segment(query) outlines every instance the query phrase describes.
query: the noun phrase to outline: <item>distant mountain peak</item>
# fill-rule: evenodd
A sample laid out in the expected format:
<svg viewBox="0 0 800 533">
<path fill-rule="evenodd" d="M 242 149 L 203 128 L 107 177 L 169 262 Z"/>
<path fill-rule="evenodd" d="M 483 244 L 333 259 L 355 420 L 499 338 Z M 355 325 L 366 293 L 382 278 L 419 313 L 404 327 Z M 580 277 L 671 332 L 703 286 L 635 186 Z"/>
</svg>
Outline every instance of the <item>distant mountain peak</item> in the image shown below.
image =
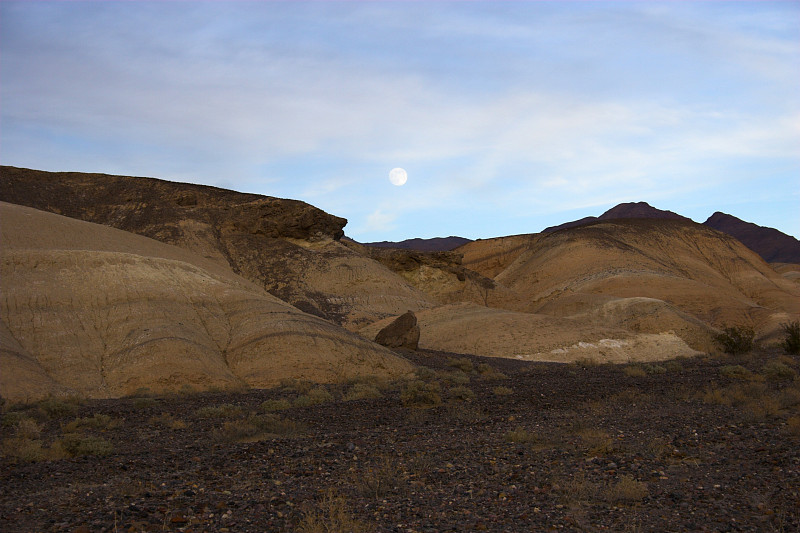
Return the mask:
<svg viewBox="0 0 800 533">
<path fill-rule="evenodd" d="M 590 216 L 574 221 L 546 228 L 541 233 L 547 233 L 555 231 L 579 226 L 602 220 L 607 220 L 629 218 L 672 219 L 689 221 L 689 219 L 671 211 L 656 209 L 646 202 L 635 202 L 621 203 L 608 210 L 598 217 Z"/>
<path fill-rule="evenodd" d="M 800 263 L 800 241 L 792 236 L 783 233 L 776 229 L 762 226 L 742 220 L 732 215 L 717 211 L 702 224 L 732 236 L 760 255 L 766 261 L 772 263 Z"/>
<path fill-rule="evenodd" d="M 456 248 L 472 241 L 466 238 L 455 236 L 440 237 L 425 239 L 419 238 L 407 239 L 399 242 L 385 241 L 366 243 L 361 243 L 367 246 L 386 248 L 394 248 L 419 251 L 427 252 L 446 251 L 450 251 Z"/>
</svg>

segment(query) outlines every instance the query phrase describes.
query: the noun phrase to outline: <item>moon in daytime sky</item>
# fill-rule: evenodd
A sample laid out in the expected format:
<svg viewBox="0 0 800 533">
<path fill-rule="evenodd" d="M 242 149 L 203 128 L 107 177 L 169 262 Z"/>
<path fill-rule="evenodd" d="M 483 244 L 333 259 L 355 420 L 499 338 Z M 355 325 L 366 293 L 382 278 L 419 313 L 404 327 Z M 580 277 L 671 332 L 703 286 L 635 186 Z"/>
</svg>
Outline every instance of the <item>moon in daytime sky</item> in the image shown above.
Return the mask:
<svg viewBox="0 0 800 533">
<path fill-rule="evenodd" d="M 395 168 L 390 171 L 389 175 L 389 179 L 392 184 L 396 186 L 401 186 L 405 184 L 407 180 L 407 172 L 402 168 Z"/>
</svg>

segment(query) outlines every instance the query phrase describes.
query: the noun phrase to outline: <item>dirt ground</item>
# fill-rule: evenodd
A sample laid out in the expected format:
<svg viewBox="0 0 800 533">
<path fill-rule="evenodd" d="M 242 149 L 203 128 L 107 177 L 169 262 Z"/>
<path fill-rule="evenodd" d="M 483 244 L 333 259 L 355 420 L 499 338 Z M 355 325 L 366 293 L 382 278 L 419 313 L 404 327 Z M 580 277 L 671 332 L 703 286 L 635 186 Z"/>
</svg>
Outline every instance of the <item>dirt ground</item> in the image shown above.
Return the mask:
<svg viewBox="0 0 800 533">
<path fill-rule="evenodd" d="M 332 386 L 291 383 L 277 389 L 179 394 L 77 402 L 54 399 L 31 405 L 4 405 L 0 483 L 0 530 L 5 532 L 238 531 L 385 531 L 408 532 L 481 531 L 800 531 L 800 358 L 767 351 L 742 357 L 712 356 L 636 365 L 558 364 L 482 358 L 427 351 L 404 355 L 421 366 L 415 382 L 389 383 L 363 381 Z"/>
</svg>

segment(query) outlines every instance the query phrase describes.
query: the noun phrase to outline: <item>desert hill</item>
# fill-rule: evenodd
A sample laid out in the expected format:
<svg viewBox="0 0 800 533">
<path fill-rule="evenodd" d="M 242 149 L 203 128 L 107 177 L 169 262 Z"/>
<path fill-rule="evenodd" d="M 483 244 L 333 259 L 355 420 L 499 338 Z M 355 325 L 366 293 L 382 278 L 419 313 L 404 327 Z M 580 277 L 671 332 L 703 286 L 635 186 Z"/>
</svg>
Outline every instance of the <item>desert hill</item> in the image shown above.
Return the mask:
<svg viewBox="0 0 800 533">
<path fill-rule="evenodd" d="M 262 286 L 270 293 L 304 311 L 353 329 L 381 318 L 436 305 L 428 296 L 383 266 L 339 242 L 346 220 L 326 213 L 303 202 L 242 193 L 211 187 L 145 178 L 63 172 L 48 172 L 4 166 L 0 168 L 0 200 L 113 227 L 142 235 L 195 252 Z"/>
<path fill-rule="evenodd" d="M 783 233 L 773 228 L 760 226 L 721 212 L 715 212 L 703 224 L 733 236 L 745 245 L 756 252 L 769 263 L 800 263 L 800 241 L 792 236 Z"/>
<path fill-rule="evenodd" d="M 441 237 L 425 239 L 419 238 L 407 239 L 399 242 L 389 241 L 384 241 L 365 243 L 360 243 L 366 246 L 384 248 L 392 248 L 428 252 L 443 252 L 450 251 L 471 241 L 470 239 L 454 236 Z"/>
<path fill-rule="evenodd" d="M 201 389 L 273 385 L 288 377 L 327 382 L 357 375 L 400 375 L 412 369 L 408 362 L 385 349 L 324 320 L 304 313 L 265 292 L 261 287 L 236 275 L 215 258 L 205 258 L 186 250 L 131 233 L 12 204 L 0 203 L 0 291 L 4 295 L 0 304 L 0 395 L 7 399 L 30 400 L 53 394 L 72 392 L 91 397 L 116 397 L 147 387 L 153 391 L 174 390 L 187 385 Z"/>
<path fill-rule="evenodd" d="M 800 315 L 800 293 L 797 286 L 778 274 L 757 255 L 732 237 L 696 223 L 675 219 L 612 219 L 549 233 L 476 241 L 457 249 L 464 255 L 463 264 L 514 291 L 527 303 L 525 311 L 581 319 L 626 327 L 635 331 L 650 332 L 666 327 L 679 333 L 691 345 L 702 349 L 708 339 L 702 330 L 727 324 L 750 324 L 766 335 L 774 333 L 780 322 Z M 655 312 L 661 319 L 652 321 Z"/>
<path fill-rule="evenodd" d="M 622 203 L 606 211 L 598 217 L 590 216 L 577 220 L 546 228 L 541 233 L 547 233 L 588 224 L 601 220 L 628 218 L 634 219 L 643 218 L 671 219 L 689 221 L 689 219 L 671 211 L 658 209 L 651 206 L 646 202 L 631 202 L 629 203 Z"/>
</svg>

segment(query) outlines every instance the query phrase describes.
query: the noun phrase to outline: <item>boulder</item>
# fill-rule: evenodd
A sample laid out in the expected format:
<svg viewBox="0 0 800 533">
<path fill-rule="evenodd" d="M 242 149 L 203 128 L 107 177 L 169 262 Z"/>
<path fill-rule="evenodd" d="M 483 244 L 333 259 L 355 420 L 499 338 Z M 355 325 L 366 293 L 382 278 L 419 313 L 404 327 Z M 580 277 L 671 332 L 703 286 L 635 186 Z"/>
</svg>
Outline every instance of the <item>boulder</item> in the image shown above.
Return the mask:
<svg viewBox="0 0 800 533">
<path fill-rule="evenodd" d="M 387 326 L 378 332 L 375 338 L 375 342 L 389 348 L 399 348 L 413 350 L 417 349 L 420 336 L 420 331 L 415 314 L 411 311 L 407 311 L 406 313 L 400 316 Z"/>
</svg>

